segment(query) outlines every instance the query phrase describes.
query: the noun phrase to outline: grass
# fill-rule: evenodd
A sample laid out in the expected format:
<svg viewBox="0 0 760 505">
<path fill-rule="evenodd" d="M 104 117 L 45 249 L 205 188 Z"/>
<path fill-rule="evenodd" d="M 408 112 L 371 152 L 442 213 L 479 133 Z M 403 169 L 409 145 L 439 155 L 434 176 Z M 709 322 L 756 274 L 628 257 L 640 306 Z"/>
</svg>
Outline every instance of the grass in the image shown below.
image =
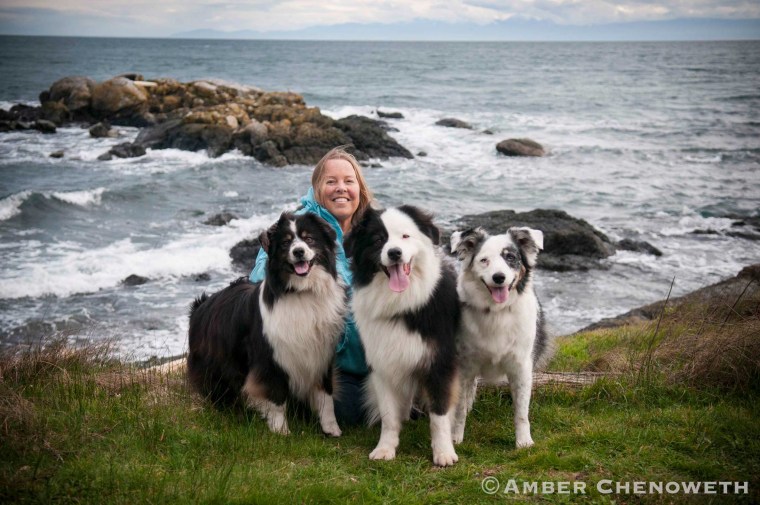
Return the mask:
<svg viewBox="0 0 760 505">
<path fill-rule="evenodd" d="M 531 414 L 534 448 L 515 451 L 511 399 L 507 388 L 483 387 L 468 422 L 464 443 L 457 447 L 460 463 L 444 470 L 432 466 L 427 418 L 405 424 L 397 457 L 394 462 L 372 462 L 366 457 L 377 441 L 380 428 L 348 427 L 339 439 L 325 438 L 313 418 L 290 415 L 291 437 L 270 434 L 264 422 L 251 414 L 215 411 L 188 390 L 181 372 L 164 373 L 111 359 L 107 347 L 71 348 L 60 342 L 0 359 L 0 503 L 482 503 L 527 502 L 544 503 L 633 503 L 646 502 L 755 503 L 760 500 L 760 420 L 758 376 L 758 301 L 754 295 L 716 314 L 696 305 L 667 310 L 658 324 L 625 327 L 561 338 L 552 369 L 568 371 L 600 370 L 615 373 L 581 389 L 555 385 L 541 387 L 534 393 Z M 595 484 L 604 478 L 617 482 L 749 481 L 749 495 L 599 494 Z M 480 486 L 485 476 L 499 479 L 502 491 L 507 483 L 575 481 L 587 483 L 586 494 L 485 494 Z"/>
</svg>

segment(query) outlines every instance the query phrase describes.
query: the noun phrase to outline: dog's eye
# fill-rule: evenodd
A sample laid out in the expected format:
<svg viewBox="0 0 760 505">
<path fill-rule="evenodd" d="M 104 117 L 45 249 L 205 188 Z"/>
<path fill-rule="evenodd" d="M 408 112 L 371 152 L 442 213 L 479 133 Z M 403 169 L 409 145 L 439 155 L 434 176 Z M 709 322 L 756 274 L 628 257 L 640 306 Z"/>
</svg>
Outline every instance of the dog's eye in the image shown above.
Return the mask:
<svg viewBox="0 0 760 505">
<path fill-rule="evenodd" d="M 287 239 L 283 241 L 283 247 L 287 247 L 286 248 L 290 246 L 292 242 L 292 241 Z"/>
<path fill-rule="evenodd" d="M 305 236 L 303 239 L 305 243 L 309 244 L 307 245 L 312 245 L 314 244 L 314 240 L 313 238 L 309 236 Z"/>
<path fill-rule="evenodd" d="M 403 239 L 407 239 L 411 236 L 407 234 L 403 234 L 402 237 Z"/>
<path fill-rule="evenodd" d="M 384 238 L 382 237 L 377 237 L 374 242 L 375 245 L 380 245 L 384 242 Z"/>
<path fill-rule="evenodd" d="M 487 258 L 481 258 L 480 261 L 481 264 L 485 265 L 489 264 L 487 263 L 489 262 Z"/>
<path fill-rule="evenodd" d="M 515 254 L 511 253 L 507 253 L 505 256 L 505 259 L 509 262 L 515 262 L 517 258 Z"/>
</svg>

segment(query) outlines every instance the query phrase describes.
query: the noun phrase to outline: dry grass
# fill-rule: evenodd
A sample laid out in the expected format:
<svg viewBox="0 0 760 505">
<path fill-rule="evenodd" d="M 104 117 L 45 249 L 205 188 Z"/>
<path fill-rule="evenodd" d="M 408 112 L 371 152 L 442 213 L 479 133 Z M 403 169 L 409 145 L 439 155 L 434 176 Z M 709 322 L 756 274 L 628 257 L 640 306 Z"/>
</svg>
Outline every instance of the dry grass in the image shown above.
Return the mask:
<svg viewBox="0 0 760 505">
<path fill-rule="evenodd" d="M 663 304 L 657 318 L 648 322 L 639 322 L 617 328 L 607 328 L 565 338 L 565 346 L 575 341 L 576 352 L 581 356 L 564 357 L 566 361 L 574 362 L 577 370 L 610 374 L 621 373 L 630 375 L 640 384 L 649 382 L 655 377 L 664 377 L 667 382 L 699 388 L 715 388 L 739 392 L 760 391 L 760 282 L 756 279 L 747 279 L 742 288 L 730 296 L 697 297 Z"/>
</svg>

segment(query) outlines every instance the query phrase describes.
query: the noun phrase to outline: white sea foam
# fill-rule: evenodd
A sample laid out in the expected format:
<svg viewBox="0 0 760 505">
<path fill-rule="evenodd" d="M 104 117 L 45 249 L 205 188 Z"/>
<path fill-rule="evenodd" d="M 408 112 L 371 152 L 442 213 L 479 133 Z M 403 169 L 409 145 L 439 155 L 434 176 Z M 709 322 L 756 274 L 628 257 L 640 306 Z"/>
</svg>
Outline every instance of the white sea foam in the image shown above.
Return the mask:
<svg viewBox="0 0 760 505">
<path fill-rule="evenodd" d="M 102 187 L 96 189 L 79 191 L 63 192 L 54 192 L 50 194 L 50 196 L 59 200 L 72 204 L 84 207 L 95 205 L 100 205 L 102 200 L 102 196 L 106 189 Z"/>
<path fill-rule="evenodd" d="M 59 242 L 47 247 L 45 251 L 35 248 L 33 253 L 18 255 L 10 259 L 14 267 L 0 272 L 0 298 L 7 299 L 53 295 L 61 297 L 77 293 L 89 293 L 116 286 L 129 275 L 136 274 L 155 280 L 171 281 L 183 276 L 211 270 L 225 269 L 226 273 L 231 273 L 229 250 L 237 242 L 268 226 L 275 218 L 274 214 L 234 220 L 227 226 L 210 231 L 205 227 L 190 231 L 159 247 L 150 248 L 126 238 L 97 249 L 86 249 L 81 244 L 70 242 Z M 46 258 L 43 264 L 36 261 L 41 253 Z"/>
<path fill-rule="evenodd" d="M 235 198 L 239 196 L 239 193 L 236 191 L 225 191 L 222 195 L 228 198 Z"/>
<path fill-rule="evenodd" d="M 0 200 L 0 221 L 3 221 L 21 213 L 20 207 L 23 203 L 32 193 L 29 191 L 25 191 L 11 195 Z"/>
</svg>

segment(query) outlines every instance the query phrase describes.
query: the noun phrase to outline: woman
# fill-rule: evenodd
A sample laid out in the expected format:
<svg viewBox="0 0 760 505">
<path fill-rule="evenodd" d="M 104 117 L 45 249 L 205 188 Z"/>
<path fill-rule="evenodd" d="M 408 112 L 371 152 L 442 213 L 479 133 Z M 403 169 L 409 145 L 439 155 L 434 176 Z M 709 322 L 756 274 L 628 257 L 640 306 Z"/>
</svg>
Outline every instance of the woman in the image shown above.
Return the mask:
<svg viewBox="0 0 760 505">
<path fill-rule="evenodd" d="M 352 277 L 343 246 L 343 238 L 370 204 L 373 196 L 368 188 L 356 159 L 341 146 L 330 150 L 317 164 L 312 175 L 312 186 L 304 197 L 300 199 L 301 207 L 296 213 L 311 212 L 323 218 L 337 233 L 337 247 L 336 264 L 338 272 L 348 287 L 352 285 Z M 362 383 L 368 372 L 363 348 L 352 316 L 349 312 L 346 317 L 344 331 L 336 348 L 337 388 L 335 399 L 335 411 L 338 422 L 342 425 L 357 424 L 363 422 Z M 267 253 L 261 248 L 249 278 L 251 282 L 262 282 L 266 267 Z"/>
</svg>

